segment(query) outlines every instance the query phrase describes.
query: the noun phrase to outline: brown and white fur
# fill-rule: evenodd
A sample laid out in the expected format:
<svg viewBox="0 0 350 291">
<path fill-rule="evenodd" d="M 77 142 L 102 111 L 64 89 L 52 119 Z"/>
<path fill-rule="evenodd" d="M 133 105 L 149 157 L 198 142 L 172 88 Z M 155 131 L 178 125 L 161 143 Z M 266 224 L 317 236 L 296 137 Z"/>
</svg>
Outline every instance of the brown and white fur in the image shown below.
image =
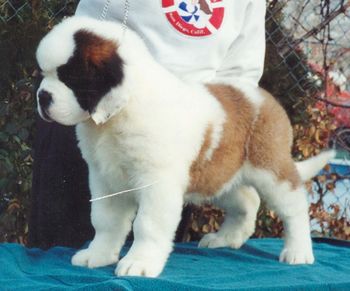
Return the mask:
<svg viewBox="0 0 350 291">
<path fill-rule="evenodd" d="M 291 156 L 292 132 L 290 123 L 285 112 L 272 96 L 261 89 L 239 82 L 234 86 L 227 84 L 188 84 L 166 70 L 153 59 L 140 38 L 130 30 L 124 31 L 120 24 L 83 18 L 73 17 L 56 26 L 40 43 L 37 53 L 37 58 L 44 78 L 38 91 L 39 111 L 43 118 L 68 125 L 77 124 L 76 130 L 81 152 L 89 167 L 89 181 L 92 199 L 119 191 L 154 183 L 154 185 L 145 189 L 92 203 L 91 221 L 97 233 L 87 249 L 79 251 L 72 259 L 72 264 L 92 268 L 117 263 L 116 274 L 155 277 L 161 273 L 172 249 L 174 235 L 180 220 L 182 207 L 185 202 L 213 202 L 226 211 L 225 222 L 217 233 L 206 234 L 198 245 L 204 247 L 229 247 L 238 248 L 253 234 L 260 197 L 283 219 L 285 230 L 285 243 L 279 260 L 291 264 L 310 264 L 314 262 L 310 233 L 307 196 L 302 182 L 317 173 L 335 153 L 331 151 L 296 165 Z M 134 241 L 127 255 L 118 262 L 120 249 L 133 226 Z M 84 91 L 84 85 L 90 88 Z"/>
</svg>

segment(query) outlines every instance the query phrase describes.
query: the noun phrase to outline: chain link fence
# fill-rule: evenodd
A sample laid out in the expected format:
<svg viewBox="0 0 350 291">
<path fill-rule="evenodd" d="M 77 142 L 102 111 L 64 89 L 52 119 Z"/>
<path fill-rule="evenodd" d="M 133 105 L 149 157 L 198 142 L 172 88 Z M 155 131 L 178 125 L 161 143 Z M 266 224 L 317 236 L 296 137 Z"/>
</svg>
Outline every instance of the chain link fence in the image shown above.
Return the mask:
<svg viewBox="0 0 350 291">
<path fill-rule="evenodd" d="M 297 158 L 307 157 L 317 153 L 330 142 L 343 151 L 342 155 L 336 164 L 326 171 L 309 185 L 311 206 L 310 210 L 314 232 L 324 236 L 331 236 L 350 239 L 350 165 L 347 161 L 350 149 L 350 23 L 350 1 L 338 0 L 268 0 L 266 21 L 267 33 L 267 48 L 266 69 L 261 85 L 271 91 L 282 103 L 291 117 L 297 138 L 294 153 Z M 20 94 L 27 96 L 26 102 L 33 102 L 33 80 L 35 76 L 34 53 L 38 40 L 53 24 L 64 16 L 73 14 L 78 1 L 0 0 L 0 36 L 9 39 L 15 32 L 27 31 L 28 27 L 35 25 L 35 35 L 29 35 L 25 42 L 16 43 L 17 48 L 22 44 L 30 53 L 15 74 L 4 72 L 13 69 L 13 59 L 0 60 L 2 70 L 1 77 L 12 77 L 6 82 L 0 83 L 1 104 L 0 117 L 0 127 L 6 129 L 0 135 L 0 143 L 12 141 L 16 147 L 10 151 L 22 151 L 25 147 L 28 153 L 26 165 L 17 162 L 24 157 L 13 157 L 8 153 L 0 150 L 0 173 L 5 176 L 7 172 L 15 171 L 11 163 L 20 165 L 15 174 L 16 186 L 0 179 L 1 192 L 0 203 L 0 231 L 7 234 L 1 236 L 1 240 L 25 242 L 27 232 L 26 223 L 26 214 L 30 192 L 31 168 L 30 149 L 33 143 L 31 134 L 20 136 L 15 129 L 9 130 L 10 119 L 8 115 L 12 98 Z M 214 230 L 218 227 L 211 210 L 206 209 L 208 219 L 196 213 L 195 217 L 201 216 L 201 226 L 196 223 L 197 233 L 201 228 L 205 232 Z M 26 126 L 29 132 L 33 132 L 33 122 Z M 8 49 L 0 45 L 0 52 Z M 7 220 L 9 216 L 14 218 L 9 224 Z M 267 229 L 272 232 L 273 222 Z M 270 214 L 269 219 L 274 221 L 274 215 Z M 10 44 L 17 41 L 15 36 Z M 33 120 L 35 115 L 29 115 Z M 27 172 L 22 171 L 27 166 Z M 262 236 L 260 232 L 255 236 Z M 221 217 L 216 211 L 216 216 Z"/>
<path fill-rule="evenodd" d="M 327 108 L 336 115 L 338 127 L 350 127 L 350 118 L 346 118 L 349 112 L 348 110 L 341 110 L 350 108 L 350 8 L 350 2 L 342 0 L 302 0 L 290 1 L 282 0 L 278 1 L 268 0 L 269 7 L 267 15 L 267 23 L 273 23 L 267 33 L 267 43 L 275 48 L 280 58 L 275 65 L 278 71 L 280 67 L 287 66 L 289 75 L 294 81 L 290 87 L 286 88 L 285 93 L 293 101 L 295 107 L 303 96 L 307 96 L 323 102 L 328 105 L 332 105 L 337 108 Z M 343 146 L 347 145 L 346 141 Z"/>
<path fill-rule="evenodd" d="M 329 129 L 329 145 L 336 147 L 339 151 L 338 158 L 327 172 L 318 177 L 310 188 L 312 227 L 314 233 L 325 236 L 334 236 L 342 238 L 350 238 L 350 164 L 349 160 L 350 142 L 350 9 L 350 1 L 336 0 L 311 0 L 277 1 L 268 1 L 269 8 L 267 15 L 267 42 L 279 56 L 278 62 L 274 63 L 274 69 L 278 72 L 284 72 L 283 68 L 287 67 L 286 74 L 293 80 L 285 90 L 284 96 L 291 100 L 290 106 L 297 110 L 292 112 L 298 116 L 303 116 L 305 102 L 312 105 L 312 111 L 319 110 L 320 112 L 311 112 L 311 118 L 305 119 L 313 125 L 296 125 L 295 130 L 299 137 L 297 144 L 297 150 L 305 157 L 310 155 L 310 147 L 304 144 L 322 144 L 320 137 L 325 128 Z M 326 116 L 333 116 L 332 120 L 327 120 Z M 281 75 L 281 80 L 288 78 Z M 318 128 L 314 131 L 314 125 Z"/>
<path fill-rule="evenodd" d="M 62 17 L 71 14 L 75 10 L 71 10 L 76 6 L 77 1 L 72 0 L 60 1 L 54 1 L 46 0 L 42 1 L 34 0 L 29 1 L 27 0 L 2 0 L 0 3 L 0 20 L 6 23 L 13 21 L 25 22 L 27 15 L 38 9 L 39 7 L 43 8 L 48 20 L 60 19 Z"/>
</svg>

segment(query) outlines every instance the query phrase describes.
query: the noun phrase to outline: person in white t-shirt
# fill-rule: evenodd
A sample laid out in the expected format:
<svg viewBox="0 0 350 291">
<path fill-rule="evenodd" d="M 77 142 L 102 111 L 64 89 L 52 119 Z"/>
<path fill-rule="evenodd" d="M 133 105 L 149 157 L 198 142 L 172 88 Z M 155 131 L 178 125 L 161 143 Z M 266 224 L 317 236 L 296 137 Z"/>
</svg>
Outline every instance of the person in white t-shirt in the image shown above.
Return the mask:
<svg viewBox="0 0 350 291">
<path fill-rule="evenodd" d="M 75 14 L 110 20 L 124 22 L 127 13 L 127 26 L 141 35 L 156 60 L 180 77 L 193 81 L 210 81 L 219 79 L 232 80 L 237 78 L 242 79 L 257 85 L 263 72 L 265 49 L 265 22 L 266 2 L 262 0 L 242 0 L 238 1 L 230 0 L 125 0 L 114 1 L 88 0 L 81 0 Z"/>
<path fill-rule="evenodd" d="M 257 87 L 263 72 L 265 49 L 265 22 L 266 2 L 261 0 L 106 0 L 81 0 L 77 8 L 76 15 L 121 22 L 128 28 L 136 31 L 144 40 L 155 59 L 179 77 L 187 81 L 200 82 L 222 81 L 226 83 L 245 82 Z M 38 128 L 35 146 L 35 161 L 34 165 L 31 214 L 29 222 L 29 245 L 46 248 L 56 245 L 79 247 L 87 240 L 92 238 L 93 231 L 90 225 L 87 178 L 87 169 L 76 145 L 74 129 L 56 124 L 51 124 L 38 120 Z"/>
</svg>

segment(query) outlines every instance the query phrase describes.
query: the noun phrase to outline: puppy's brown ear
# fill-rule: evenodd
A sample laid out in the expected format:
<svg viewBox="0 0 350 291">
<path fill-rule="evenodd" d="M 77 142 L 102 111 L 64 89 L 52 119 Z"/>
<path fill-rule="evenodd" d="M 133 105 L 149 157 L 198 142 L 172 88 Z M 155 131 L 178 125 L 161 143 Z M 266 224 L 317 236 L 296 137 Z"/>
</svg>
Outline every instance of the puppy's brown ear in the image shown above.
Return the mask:
<svg viewBox="0 0 350 291">
<path fill-rule="evenodd" d="M 74 36 L 76 44 L 76 48 L 79 53 L 81 58 L 87 63 L 91 63 L 97 67 L 101 67 L 116 55 L 117 45 L 113 41 L 105 39 L 99 36 L 98 36 L 91 32 L 84 30 L 79 30 Z"/>
</svg>

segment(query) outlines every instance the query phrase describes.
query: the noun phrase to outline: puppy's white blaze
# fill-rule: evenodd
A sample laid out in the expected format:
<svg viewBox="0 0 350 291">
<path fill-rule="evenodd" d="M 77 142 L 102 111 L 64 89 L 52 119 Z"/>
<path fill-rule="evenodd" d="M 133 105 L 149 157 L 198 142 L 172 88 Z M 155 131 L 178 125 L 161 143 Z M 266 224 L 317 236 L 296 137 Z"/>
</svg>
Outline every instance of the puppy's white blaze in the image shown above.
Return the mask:
<svg viewBox="0 0 350 291">
<path fill-rule="evenodd" d="M 62 43 L 60 39 L 57 35 L 53 34 L 48 34 L 40 43 L 38 47 L 36 52 L 36 56 L 39 66 L 42 70 L 46 72 L 50 72 L 54 70 L 59 66 L 65 64 L 67 61 L 73 54 L 75 47 L 75 43 L 73 39 L 73 34 L 70 39 L 65 37 L 65 42 Z"/>
</svg>

